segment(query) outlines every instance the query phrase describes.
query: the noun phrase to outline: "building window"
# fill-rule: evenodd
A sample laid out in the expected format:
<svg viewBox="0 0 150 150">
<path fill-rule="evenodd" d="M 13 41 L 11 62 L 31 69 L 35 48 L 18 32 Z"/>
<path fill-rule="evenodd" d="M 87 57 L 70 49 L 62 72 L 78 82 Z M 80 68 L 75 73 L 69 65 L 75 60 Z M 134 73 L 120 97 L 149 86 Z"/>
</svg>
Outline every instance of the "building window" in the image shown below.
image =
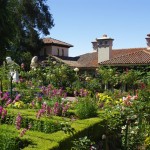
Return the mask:
<svg viewBox="0 0 150 150">
<path fill-rule="evenodd" d="M 98 44 L 102 45 L 103 44 L 102 41 Z"/>
<path fill-rule="evenodd" d="M 64 56 L 64 49 L 62 49 L 62 56 Z"/>
<path fill-rule="evenodd" d="M 108 41 L 105 41 L 105 45 L 109 44 L 108 43 Z"/>
<path fill-rule="evenodd" d="M 59 47 L 57 50 L 57 54 L 59 57 Z"/>
</svg>

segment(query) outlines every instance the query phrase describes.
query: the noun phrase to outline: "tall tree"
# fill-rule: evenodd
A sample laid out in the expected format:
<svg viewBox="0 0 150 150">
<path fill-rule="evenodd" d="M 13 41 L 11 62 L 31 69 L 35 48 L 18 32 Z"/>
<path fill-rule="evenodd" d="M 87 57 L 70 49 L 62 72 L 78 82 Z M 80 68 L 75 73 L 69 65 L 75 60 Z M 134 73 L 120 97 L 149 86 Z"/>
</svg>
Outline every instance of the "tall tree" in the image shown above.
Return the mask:
<svg viewBox="0 0 150 150">
<path fill-rule="evenodd" d="M 42 44 L 40 38 L 39 40 L 39 35 L 41 34 L 46 35 L 50 34 L 49 30 L 54 26 L 52 14 L 50 13 L 49 8 L 46 4 L 46 0 L 0 0 L 0 51 L 4 50 L 3 51 L 5 52 L 6 50 L 21 51 L 29 51 L 33 54 L 36 54 L 41 47 Z M 1 42 L 2 44 L 4 46 L 1 46 Z"/>
<path fill-rule="evenodd" d="M 10 0 L 0 0 L 0 52 L 1 54 L 0 61 L 5 57 L 7 49 L 8 49 L 9 45 L 9 44 L 12 40 L 15 35 L 15 28 L 13 18 L 14 17 L 12 12 L 13 4 L 10 8 L 9 1 Z"/>
</svg>

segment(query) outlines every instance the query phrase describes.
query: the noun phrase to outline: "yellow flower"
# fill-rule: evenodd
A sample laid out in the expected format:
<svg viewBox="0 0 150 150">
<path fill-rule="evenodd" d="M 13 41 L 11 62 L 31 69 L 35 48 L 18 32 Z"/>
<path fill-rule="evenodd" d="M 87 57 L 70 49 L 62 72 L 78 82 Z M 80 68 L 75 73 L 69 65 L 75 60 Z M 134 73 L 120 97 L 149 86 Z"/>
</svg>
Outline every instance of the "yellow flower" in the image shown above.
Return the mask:
<svg viewBox="0 0 150 150">
<path fill-rule="evenodd" d="M 16 102 L 15 101 L 14 107 L 19 108 L 23 108 L 24 106 L 24 102 L 20 101 Z"/>
</svg>

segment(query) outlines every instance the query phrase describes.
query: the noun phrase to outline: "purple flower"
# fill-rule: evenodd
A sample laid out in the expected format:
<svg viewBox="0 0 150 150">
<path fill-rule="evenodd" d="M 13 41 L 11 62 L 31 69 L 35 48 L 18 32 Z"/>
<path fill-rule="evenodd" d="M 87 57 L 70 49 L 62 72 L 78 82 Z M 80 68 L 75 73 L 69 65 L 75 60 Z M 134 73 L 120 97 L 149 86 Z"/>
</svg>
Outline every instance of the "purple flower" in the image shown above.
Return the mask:
<svg viewBox="0 0 150 150">
<path fill-rule="evenodd" d="M 7 100 L 9 97 L 9 93 L 7 92 L 3 94 L 2 100 Z"/>
<path fill-rule="evenodd" d="M 25 134 L 27 130 L 25 127 L 20 133 L 20 137 L 23 137 Z"/>
<path fill-rule="evenodd" d="M 14 100 L 13 103 L 14 103 L 20 100 L 21 94 L 17 94 L 17 95 Z"/>
<path fill-rule="evenodd" d="M 0 115 L 2 119 L 7 115 L 7 110 L 5 110 L 1 105 L 0 108 Z"/>
<path fill-rule="evenodd" d="M 6 103 L 6 107 L 7 106 L 13 101 L 9 98 Z"/>
<path fill-rule="evenodd" d="M 37 113 L 36 117 L 39 119 L 40 119 L 40 118 L 45 112 L 45 110 L 44 109 L 40 109 Z"/>
<path fill-rule="evenodd" d="M 0 116 L 2 114 L 3 108 L 4 107 L 0 106 Z"/>
<path fill-rule="evenodd" d="M 15 125 L 16 125 L 16 129 L 18 129 L 18 131 L 21 127 L 22 118 L 19 112 L 18 115 L 16 118 Z"/>
<path fill-rule="evenodd" d="M 1 118 L 4 119 L 4 118 L 7 114 L 7 110 L 3 109 Z"/>
</svg>

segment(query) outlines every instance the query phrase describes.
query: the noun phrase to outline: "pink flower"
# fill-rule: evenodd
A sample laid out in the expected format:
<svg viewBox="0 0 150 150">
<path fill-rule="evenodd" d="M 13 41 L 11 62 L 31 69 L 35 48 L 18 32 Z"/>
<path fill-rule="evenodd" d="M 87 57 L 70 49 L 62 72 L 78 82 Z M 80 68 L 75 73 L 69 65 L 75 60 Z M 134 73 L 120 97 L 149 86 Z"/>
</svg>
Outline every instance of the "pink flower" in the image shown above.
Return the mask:
<svg viewBox="0 0 150 150">
<path fill-rule="evenodd" d="M 15 125 L 16 125 L 16 129 L 18 129 L 18 131 L 21 127 L 22 118 L 19 112 L 18 115 L 16 118 Z"/>
<path fill-rule="evenodd" d="M 21 94 L 17 94 L 17 95 L 13 101 L 13 103 L 14 103 L 20 100 Z"/>
<path fill-rule="evenodd" d="M 7 92 L 3 94 L 2 100 L 7 100 L 9 97 L 9 93 Z"/>
<path fill-rule="evenodd" d="M 7 110 L 5 110 L 1 105 L 0 108 L 0 114 L 2 119 L 4 119 L 4 118 L 7 114 Z"/>
<path fill-rule="evenodd" d="M 7 110 L 3 109 L 2 118 L 3 119 L 7 114 Z"/>
<path fill-rule="evenodd" d="M 6 107 L 7 106 L 13 101 L 9 98 L 6 103 Z"/>
<path fill-rule="evenodd" d="M 20 137 L 23 137 L 25 134 L 27 130 L 25 127 L 20 133 Z"/>
</svg>

